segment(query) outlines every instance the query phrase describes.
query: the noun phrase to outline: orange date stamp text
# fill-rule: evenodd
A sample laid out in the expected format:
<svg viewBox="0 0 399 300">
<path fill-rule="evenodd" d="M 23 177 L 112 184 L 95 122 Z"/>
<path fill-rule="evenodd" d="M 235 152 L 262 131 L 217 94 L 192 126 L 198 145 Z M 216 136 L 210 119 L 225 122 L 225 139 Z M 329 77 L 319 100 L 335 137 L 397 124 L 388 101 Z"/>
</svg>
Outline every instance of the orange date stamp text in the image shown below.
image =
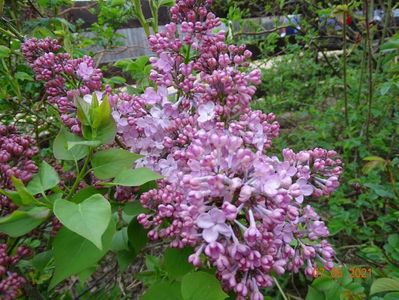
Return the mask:
<svg viewBox="0 0 399 300">
<path fill-rule="evenodd" d="M 330 270 L 328 270 L 323 267 L 316 267 L 313 273 L 313 277 L 316 278 L 320 277 L 324 275 L 329 275 L 334 279 L 344 278 L 344 271 L 348 269 L 349 277 L 355 279 L 361 279 L 370 278 L 372 274 L 372 268 L 366 267 L 348 267 L 350 268 L 342 267 L 335 267 Z"/>
</svg>

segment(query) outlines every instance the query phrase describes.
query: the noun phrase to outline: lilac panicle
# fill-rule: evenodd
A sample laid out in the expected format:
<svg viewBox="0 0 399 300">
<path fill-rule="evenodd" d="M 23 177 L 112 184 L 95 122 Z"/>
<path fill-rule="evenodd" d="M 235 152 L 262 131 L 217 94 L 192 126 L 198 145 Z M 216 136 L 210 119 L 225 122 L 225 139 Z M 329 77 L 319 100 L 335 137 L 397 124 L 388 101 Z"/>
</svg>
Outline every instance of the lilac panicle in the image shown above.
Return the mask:
<svg viewBox="0 0 399 300">
<path fill-rule="evenodd" d="M 65 125 L 78 134 L 81 130 L 79 122 L 76 116 L 76 112 L 75 97 L 82 97 L 95 91 L 99 91 L 102 87 L 102 72 L 95 67 L 93 59 L 87 56 L 81 58 L 73 59 L 68 53 L 60 52 L 61 47 L 57 40 L 47 38 L 40 40 L 33 38 L 25 41 L 21 47 L 22 52 L 26 60 L 32 68 L 38 81 L 43 81 L 45 88 L 47 99 L 50 104 L 56 105 L 61 115 L 61 118 Z"/>
<path fill-rule="evenodd" d="M 149 238 L 169 240 L 171 246 L 179 248 L 191 245 L 195 250 L 188 260 L 198 268 L 204 260 L 216 267 L 218 277 L 226 291 L 235 291 L 240 299 L 262 299 L 259 289 L 271 286 L 273 282 L 272 275 L 303 271 L 311 277 L 318 260 L 329 270 L 333 267 L 334 251 L 326 239 L 330 233 L 321 218 L 306 201 L 309 197 L 327 196 L 338 188 L 342 167 L 336 152 L 317 148 L 297 153 L 284 148 L 282 158 L 266 154 L 280 131 L 274 115 L 252 110 L 250 104 L 260 80 L 260 70 L 244 71 L 252 54 L 244 46 L 226 45 L 224 33 L 215 29 L 221 23 L 207 8 L 211 1 L 179 0 L 171 10 L 172 21 L 164 31 L 149 37 L 150 48 L 158 55 L 150 59 L 152 67 L 150 78 L 158 86 L 148 88 L 141 96 L 120 96 L 112 113 L 118 125 L 118 133 L 122 142 L 133 151 L 146 156 L 139 163 L 162 173 L 165 177 L 158 188 L 143 194 L 140 199 L 143 206 L 152 212 L 138 216 L 139 222 L 149 230 Z M 178 91 L 174 96 L 168 92 L 170 87 Z"/>
<path fill-rule="evenodd" d="M 31 253 L 30 249 L 24 246 L 21 246 L 16 249 L 16 253 L 13 255 L 9 255 L 7 252 L 8 248 L 7 244 L 0 243 L 0 299 L 9 300 L 13 300 L 17 298 L 22 295 L 22 286 L 26 283 L 26 279 L 19 274 L 15 272 L 15 265 L 23 258 L 30 255 Z"/>
<path fill-rule="evenodd" d="M 13 189 L 13 184 L 11 180 L 13 176 L 19 179 L 24 183 L 29 182 L 32 177 L 38 170 L 36 163 L 32 159 L 33 156 L 38 153 L 38 148 L 35 146 L 36 142 L 32 137 L 19 134 L 14 126 L 11 125 L 7 126 L 0 123 L 0 189 Z M 13 211 L 16 207 L 6 196 L 0 194 L 0 215 L 3 216 Z"/>
</svg>

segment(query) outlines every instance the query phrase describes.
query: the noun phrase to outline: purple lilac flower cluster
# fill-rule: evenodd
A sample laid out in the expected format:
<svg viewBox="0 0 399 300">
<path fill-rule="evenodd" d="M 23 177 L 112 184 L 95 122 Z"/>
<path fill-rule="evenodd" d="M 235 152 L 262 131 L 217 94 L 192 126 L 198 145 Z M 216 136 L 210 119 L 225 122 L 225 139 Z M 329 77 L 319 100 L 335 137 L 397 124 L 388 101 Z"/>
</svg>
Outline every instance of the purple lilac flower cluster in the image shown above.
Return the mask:
<svg viewBox="0 0 399 300">
<path fill-rule="evenodd" d="M 179 0 L 171 10 L 172 23 L 166 25 L 165 31 L 149 37 L 150 46 L 157 57 L 149 59 L 153 67 L 150 77 L 158 86 L 148 88 L 143 95 L 136 97 L 121 95 L 113 111 L 121 141 L 133 151 L 146 155 L 141 164 L 161 172 L 165 177 L 158 188 L 143 194 L 140 199 L 143 206 L 152 212 L 138 216 L 139 222 L 149 229 L 149 237 L 153 239 L 169 239 L 172 247 L 194 246 L 195 251 L 188 260 L 196 266 L 211 264 L 216 268 L 218 277 L 227 291 L 234 290 L 240 299 L 264 299 L 259 289 L 273 285 L 273 274 L 281 275 L 288 271 L 297 272 L 303 267 L 306 275 L 312 275 L 318 260 L 329 270 L 333 267 L 334 250 L 325 239 L 329 234 L 327 227 L 312 207 L 304 202 L 305 198 L 327 196 L 337 188 L 342 168 L 336 152 L 317 148 L 312 150 L 296 153 L 289 149 L 283 151 L 282 159 L 267 154 L 273 139 L 279 135 L 279 126 L 274 115 L 251 110 L 250 102 L 260 81 L 260 72 L 256 70 L 245 72 L 251 53 L 242 46 L 226 45 L 224 32 L 215 33 L 219 20 L 206 9 L 211 1 Z M 167 91 L 172 87 L 178 91 L 174 96 Z"/>
<path fill-rule="evenodd" d="M 15 272 L 11 270 L 23 257 L 29 256 L 31 252 L 28 247 L 21 246 L 17 248 L 15 255 L 9 255 L 7 252 L 7 244 L 0 244 L 0 298 L 6 300 L 10 300 L 15 299 L 22 294 L 21 290 L 26 281 L 22 276 Z"/>
<path fill-rule="evenodd" d="M 14 126 L 7 126 L 0 124 L 0 188 L 5 189 L 12 189 L 13 185 L 11 180 L 12 176 L 19 178 L 22 182 L 27 183 L 38 169 L 32 158 L 38 151 L 38 149 L 35 145 L 35 141 L 32 137 L 18 134 Z M 5 215 L 12 211 L 17 207 L 4 195 L 0 195 L 0 215 Z"/>
<path fill-rule="evenodd" d="M 37 80 L 45 82 L 45 88 L 48 101 L 52 104 L 55 104 L 60 112 L 63 122 L 74 132 L 80 132 L 80 125 L 75 115 L 76 109 L 74 97 L 87 95 L 93 92 L 101 89 L 102 85 L 101 81 L 103 76 L 100 70 L 96 68 L 91 57 L 85 56 L 82 58 L 73 59 L 68 53 L 59 52 L 61 47 L 57 40 L 47 38 L 42 40 L 33 38 L 25 41 L 21 48 L 23 55 L 34 71 Z"/>
<path fill-rule="evenodd" d="M 147 228 L 152 239 L 169 239 L 173 247 L 194 246 L 195 251 L 188 260 L 196 266 L 211 264 L 216 268 L 218 277 L 227 291 L 234 290 L 240 299 L 264 299 L 259 289 L 271 286 L 273 274 L 281 275 L 288 271 L 297 272 L 303 267 L 306 275 L 312 275 L 318 259 L 328 270 L 333 267 L 334 250 L 325 239 L 329 234 L 326 226 L 312 207 L 304 202 L 305 198 L 326 196 L 337 189 L 342 168 L 336 152 L 317 148 L 297 153 L 284 148 L 281 159 L 267 153 L 280 131 L 274 115 L 251 110 L 250 103 L 260 79 L 260 70 L 245 71 L 252 53 L 243 46 L 226 45 L 224 32 L 215 32 L 221 21 L 206 9 L 212 0 L 179 0 L 171 10 L 172 23 L 166 25 L 165 31 L 149 37 L 150 48 L 158 56 L 150 59 L 152 70 L 150 77 L 157 87 L 149 87 L 141 96 L 133 96 L 123 93 L 112 95 L 109 89 L 104 90 L 110 97 L 120 140 L 132 151 L 146 156 L 139 163 L 162 173 L 165 177 L 159 187 L 142 195 L 141 203 L 152 212 L 140 215 L 137 220 Z M 24 53 L 40 80 L 45 80 L 49 100 L 57 104 L 64 116 L 75 112 L 73 97 L 77 95 L 90 102 L 89 93 L 96 91 L 101 102 L 99 74 L 88 57 L 74 61 L 66 54 L 53 54 L 53 42 L 30 40 L 25 43 Z M 78 88 L 66 88 L 66 78 L 68 83 L 76 81 L 84 84 Z M 124 200 L 131 197 L 122 189 L 117 195 Z M 78 133 L 80 124 L 71 122 L 70 127 Z M 178 92 L 174 95 L 169 93 L 170 87 Z"/>
</svg>

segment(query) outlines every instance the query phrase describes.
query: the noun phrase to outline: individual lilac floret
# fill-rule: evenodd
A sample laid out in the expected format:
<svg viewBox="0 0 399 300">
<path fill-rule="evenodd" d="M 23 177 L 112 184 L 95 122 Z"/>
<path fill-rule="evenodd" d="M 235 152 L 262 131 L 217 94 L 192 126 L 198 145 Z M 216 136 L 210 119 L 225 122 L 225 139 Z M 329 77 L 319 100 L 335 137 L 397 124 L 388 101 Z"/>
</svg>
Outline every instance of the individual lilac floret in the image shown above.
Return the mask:
<svg viewBox="0 0 399 300">
<path fill-rule="evenodd" d="M 226 217 L 221 209 L 213 208 L 207 213 L 203 213 L 199 215 L 196 222 L 198 227 L 203 229 L 202 236 L 206 242 L 210 243 L 216 241 L 218 238 L 219 234 L 225 235 L 227 237 L 231 236 L 231 232 L 228 225 L 226 225 Z"/>
</svg>

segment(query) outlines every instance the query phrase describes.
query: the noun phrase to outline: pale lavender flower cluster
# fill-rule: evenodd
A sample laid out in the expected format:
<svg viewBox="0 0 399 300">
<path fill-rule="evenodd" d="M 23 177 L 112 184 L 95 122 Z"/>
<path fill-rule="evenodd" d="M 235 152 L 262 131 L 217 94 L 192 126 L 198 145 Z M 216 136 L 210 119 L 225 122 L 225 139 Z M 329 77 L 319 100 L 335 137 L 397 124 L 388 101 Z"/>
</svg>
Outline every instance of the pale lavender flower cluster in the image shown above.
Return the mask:
<svg viewBox="0 0 399 300">
<path fill-rule="evenodd" d="M 17 299 L 18 297 L 22 295 L 22 288 L 26 281 L 21 275 L 12 270 L 19 261 L 24 257 L 30 254 L 32 252 L 26 247 L 22 246 L 17 248 L 15 255 L 9 255 L 7 252 L 8 248 L 6 244 L 0 244 L 0 299 L 9 300 Z"/>
<path fill-rule="evenodd" d="M 335 158 L 336 152 L 317 149 L 296 154 L 289 150 L 285 150 L 282 162 L 276 157 L 269 157 L 260 152 L 254 152 L 245 146 L 243 139 L 236 136 L 225 130 L 216 130 L 212 132 L 198 131 L 189 147 L 178 152 L 181 176 L 178 180 L 142 195 L 141 200 L 142 205 L 156 212 L 149 214 L 141 214 L 138 219 L 146 228 L 150 228 L 149 237 L 156 239 L 170 239 L 173 247 L 195 246 L 195 253 L 190 256 L 190 262 L 197 266 L 201 265 L 203 255 L 216 267 L 218 276 L 226 290 L 233 290 L 239 295 L 239 299 L 264 299 L 258 288 L 272 286 L 272 274 L 283 275 L 286 271 L 297 272 L 304 266 L 306 275 L 312 276 L 315 266 L 315 258 L 329 269 L 333 268 L 334 251 L 325 239 L 329 234 L 326 226 L 311 206 L 302 204 L 305 197 L 327 195 L 336 188 L 341 171 L 340 160 Z"/>
<path fill-rule="evenodd" d="M 18 134 L 14 126 L 7 126 L 0 124 L 0 189 L 12 189 L 13 185 L 11 180 L 12 176 L 19 178 L 22 182 L 27 183 L 38 169 L 35 163 L 32 159 L 33 156 L 38 153 L 38 148 L 35 146 L 36 142 L 32 137 Z M 16 208 L 14 204 L 4 195 L 0 195 L 0 205 L 1 211 L 0 215 L 5 215 Z"/>
<path fill-rule="evenodd" d="M 47 98 L 50 104 L 55 104 L 60 112 L 63 121 L 73 132 L 80 132 L 80 125 L 75 115 L 76 111 L 75 98 L 90 94 L 101 89 L 102 85 L 101 81 L 103 76 L 100 70 L 96 68 L 91 57 L 85 56 L 82 58 L 73 59 L 68 53 L 59 52 L 61 47 L 56 40 L 48 39 L 38 40 L 33 38 L 25 41 L 21 48 L 23 55 L 34 71 L 37 80 L 45 82 L 45 87 Z"/>
<path fill-rule="evenodd" d="M 190 262 L 196 266 L 212 264 L 217 270 L 217 275 L 226 291 L 235 291 L 240 299 L 264 299 L 259 289 L 273 285 L 273 274 L 281 275 L 288 271 L 297 272 L 303 267 L 307 275 L 312 276 L 317 260 L 330 270 L 333 266 L 334 250 L 325 239 L 329 234 L 327 227 L 312 207 L 305 202 L 305 198 L 329 195 L 338 187 L 342 168 L 336 152 L 317 148 L 312 150 L 295 153 L 288 148 L 283 151 L 282 159 L 266 153 L 280 130 L 274 115 L 251 110 L 250 102 L 255 92 L 255 85 L 260 83 L 260 73 L 257 69 L 246 73 L 243 67 L 247 67 L 251 53 L 242 46 L 226 45 L 223 32 L 214 32 L 220 21 L 205 8 L 211 1 L 180 0 L 171 10 L 172 22 L 167 25 L 165 31 L 150 37 L 149 44 L 158 57 L 149 59 L 153 67 L 150 77 L 157 87 L 150 87 L 140 96 L 120 95 L 113 114 L 118 126 L 118 133 L 122 142 L 133 151 L 146 155 L 140 163 L 162 173 L 165 177 L 158 188 L 143 194 L 140 199 L 143 206 L 152 212 L 138 216 L 139 222 L 149 229 L 149 237 L 153 239 L 168 239 L 173 247 L 193 246 L 196 250 L 190 257 Z M 177 90 L 176 94 L 169 93 L 170 88 Z"/>
</svg>

